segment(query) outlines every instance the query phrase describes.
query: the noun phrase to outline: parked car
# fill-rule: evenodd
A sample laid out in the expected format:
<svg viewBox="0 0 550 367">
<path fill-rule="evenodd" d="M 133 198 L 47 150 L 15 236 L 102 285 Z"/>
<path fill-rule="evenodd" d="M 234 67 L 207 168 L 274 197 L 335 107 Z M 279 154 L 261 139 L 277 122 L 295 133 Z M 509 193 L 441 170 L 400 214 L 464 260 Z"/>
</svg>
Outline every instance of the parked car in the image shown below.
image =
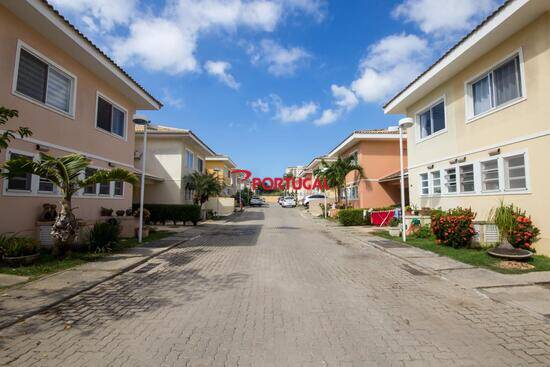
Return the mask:
<svg viewBox="0 0 550 367">
<path fill-rule="evenodd" d="M 260 207 L 265 205 L 266 204 L 265 201 L 258 197 L 252 197 L 250 200 L 250 206 L 253 207 Z"/>
<path fill-rule="evenodd" d="M 283 201 L 284 201 L 284 197 L 282 196 L 277 199 L 277 203 L 280 205 L 282 205 Z"/>
<path fill-rule="evenodd" d="M 295 201 L 294 197 L 285 197 L 282 203 L 282 207 L 295 207 L 297 206 L 296 199 Z"/>
<path fill-rule="evenodd" d="M 325 199 L 325 195 L 323 194 L 313 194 L 305 197 L 302 204 L 307 208 L 309 207 L 309 202 L 314 199 Z"/>
</svg>

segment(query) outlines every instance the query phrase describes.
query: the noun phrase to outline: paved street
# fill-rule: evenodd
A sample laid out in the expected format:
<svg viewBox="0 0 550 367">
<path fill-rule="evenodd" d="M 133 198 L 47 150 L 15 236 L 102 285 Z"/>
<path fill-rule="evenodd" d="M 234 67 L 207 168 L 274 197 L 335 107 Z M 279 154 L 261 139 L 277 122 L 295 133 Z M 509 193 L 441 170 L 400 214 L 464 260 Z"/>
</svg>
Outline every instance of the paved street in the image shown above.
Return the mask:
<svg viewBox="0 0 550 367">
<path fill-rule="evenodd" d="M 371 246 L 357 243 L 300 215 L 299 209 L 272 208 L 252 209 L 229 222 L 204 225 L 192 230 L 201 236 L 165 253 L 130 272 L 115 278 L 20 324 L 0 331 L 0 365 L 27 366 L 369 366 L 550 366 L 550 324 L 542 318 L 504 304 L 499 304 L 474 291 L 458 287 L 447 281 L 411 268 L 401 260 Z"/>
</svg>

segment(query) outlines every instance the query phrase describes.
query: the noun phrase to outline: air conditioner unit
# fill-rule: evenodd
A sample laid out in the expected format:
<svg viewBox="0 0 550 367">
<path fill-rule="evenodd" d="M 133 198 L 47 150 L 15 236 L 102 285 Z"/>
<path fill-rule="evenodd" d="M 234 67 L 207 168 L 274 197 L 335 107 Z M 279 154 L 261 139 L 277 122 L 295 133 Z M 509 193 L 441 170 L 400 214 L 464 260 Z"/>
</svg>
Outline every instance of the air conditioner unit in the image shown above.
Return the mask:
<svg viewBox="0 0 550 367">
<path fill-rule="evenodd" d="M 140 160 L 143 154 L 142 152 L 138 151 L 134 151 L 134 160 Z"/>
</svg>

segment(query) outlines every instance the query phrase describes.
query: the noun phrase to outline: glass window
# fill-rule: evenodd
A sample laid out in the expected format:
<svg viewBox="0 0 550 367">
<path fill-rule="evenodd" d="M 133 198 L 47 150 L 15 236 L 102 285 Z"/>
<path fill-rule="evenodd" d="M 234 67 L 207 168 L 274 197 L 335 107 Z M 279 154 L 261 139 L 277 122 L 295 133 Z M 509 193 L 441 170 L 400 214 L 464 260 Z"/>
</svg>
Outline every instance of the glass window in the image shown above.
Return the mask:
<svg viewBox="0 0 550 367">
<path fill-rule="evenodd" d="M 194 165 L 194 155 L 192 152 L 188 151 L 186 151 L 186 162 L 187 166 L 189 169 L 193 169 Z"/>
<path fill-rule="evenodd" d="M 456 193 L 457 191 L 457 183 L 456 168 L 450 168 L 445 170 L 445 176 L 447 192 L 450 193 Z"/>
<path fill-rule="evenodd" d="M 473 164 L 468 164 L 470 165 L 465 165 L 460 167 L 460 192 L 466 193 L 475 191 L 475 186 L 474 169 Z"/>
<path fill-rule="evenodd" d="M 74 82 L 73 78 L 44 61 L 26 50 L 21 49 L 19 57 L 16 91 L 24 95 L 42 103 L 68 113 L 71 111 L 71 102 Z"/>
<path fill-rule="evenodd" d="M 54 191 L 54 184 L 50 181 L 46 179 L 42 178 L 40 178 L 39 181 L 39 186 L 38 191 L 41 192 L 46 192 L 53 193 Z"/>
<path fill-rule="evenodd" d="M 424 195 L 428 195 L 429 193 L 429 185 L 428 174 L 426 173 L 422 173 L 424 174 L 420 174 L 421 184 L 421 193 Z"/>
<path fill-rule="evenodd" d="M 441 194 L 441 173 L 438 171 L 434 171 L 436 172 L 431 172 L 432 184 L 432 192 L 435 194 Z"/>
<path fill-rule="evenodd" d="M 493 160 L 484 162 L 481 163 L 481 169 L 482 191 L 498 191 L 500 188 L 499 178 L 498 159 Z"/>
<path fill-rule="evenodd" d="M 515 156 L 504 158 L 505 181 L 506 189 L 509 190 L 519 190 L 527 188 L 526 176 L 525 157 L 523 154 Z"/>
<path fill-rule="evenodd" d="M 97 108 L 97 127 L 101 129 L 121 137 L 125 137 L 125 120 L 126 116 L 124 111 L 112 105 L 111 103 L 100 97 L 98 97 Z"/>
<path fill-rule="evenodd" d="M 203 160 L 199 158 L 197 158 L 197 169 L 199 172 L 203 172 Z"/>
<path fill-rule="evenodd" d="M 90 185 L 85 187 L 84 190 L 84 194 L 90 195 L 94 195 L 97 194 L 97 185 L 93 184 L 95 185 Z M 85 177 L 88 178 L 94 174 L 97 170 L 98 169 L 90 168 L 86 168 L 85 173 Z"/>
<path fill-rule="evenodd" d="M 100 183 L 99 186 L 99 193 L 100 195 L 104 195 L 109 196 L 110 194 L 110 183 L 108 182 L 106 183 Z"/>
<path fill-rule="evenodd" d="M 473 110 L 474 116 L 478 115 L 517 99 L 522 97 L 520 64 L 519 55 L 517 55 L 486 74 L 471 84 L 471 89 L 473 105 Z"/>
<path fill-rule="evenodd" d="M 441 101 L 431 107 L 427 110 L 418 115 L 418 117 L 420 128 L 420 137 L 423 138 L 427 137 L 439 131 L 444 130 L 446 126 L 445 117 L 445 110 L 444 101 Z"/>
<path fill-rule="evenodd" d="M 124 183 L 121 181 L 115 181 L 114 184 L 114 196 L 123 196 L 124 190 Z"/>
<path fill-rule="evenodd" d="M 31 191 L 32 178 L 32 174 L 23 174 L 21 175 L 15 175 L 9 178 L 7 185 L 7 190 L 27 191 Z M 32 160 L 32 156 L 29 156 L 21 154 L 14 153 L 10 153 L 9 156 L 10 159 L 25 158 Z"/>
</svg>

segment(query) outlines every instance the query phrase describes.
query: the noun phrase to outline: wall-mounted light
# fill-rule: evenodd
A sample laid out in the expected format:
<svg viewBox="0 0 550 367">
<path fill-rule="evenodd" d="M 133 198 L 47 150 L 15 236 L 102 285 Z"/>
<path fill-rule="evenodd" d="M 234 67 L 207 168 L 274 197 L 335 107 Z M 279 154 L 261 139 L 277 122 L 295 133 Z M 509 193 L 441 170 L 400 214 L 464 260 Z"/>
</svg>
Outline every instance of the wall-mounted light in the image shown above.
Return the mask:
<svg viewBox="0 0 550 367">
<path fill-rule="evenodd" d="M 429 170 L 430 170 L 434 168 L 434 164 L 430 164 L 432 165 L 428 165 L 427 168 Z"/>
<path fill-rule="evenodd" d="M 41 152 L 48 152 L 50 149 L 48 147 L 40 145 L 41 144 L 36 144 L 36 149 Z"/>
<path fill-rule="evenodd" d="M 462 163 L 466 161 L 466 157 L 462 157 L 462 158 L 457 159 L 457 163 Z"/>
<path fill-rule="evenodd" d="M 108 166 L 111 167 L 115 167 L 115 164 L 111 162 L 108 162 Z"/>
<path fill-rule="evenodd" d="M 501 152 L 500 148 L 498 148 L 489 152 L 489 156 L 495 156 L 500 154 Z"/>
<path fill-rule="evenodd" d="M 450 161 L 449 160 L 449 164 L 456 164 L 458 161 L 458 159 L 454 159 Z"/>
</svg>

